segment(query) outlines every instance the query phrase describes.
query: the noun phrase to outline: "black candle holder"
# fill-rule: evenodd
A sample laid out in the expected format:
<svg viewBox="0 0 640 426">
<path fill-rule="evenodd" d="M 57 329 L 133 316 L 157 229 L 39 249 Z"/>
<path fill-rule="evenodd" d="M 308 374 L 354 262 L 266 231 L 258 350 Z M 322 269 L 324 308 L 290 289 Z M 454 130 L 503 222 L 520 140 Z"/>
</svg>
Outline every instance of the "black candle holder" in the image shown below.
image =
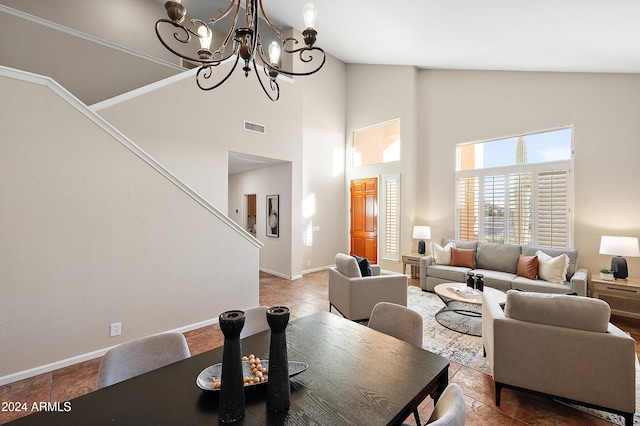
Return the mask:
<svg viewBox="0 0 640 426">
<path fill-rule="evenodd" d="M 286 307 L 273 307 L 268 309 L 266 314 L 268 323 L 271 330 L 271 334 L 269 358 L 269 369 L 267 385 L 266 405 L 268 410 L 274 412 L 282 412 L 289 409 L 291 393 L 289 377 L 288 361 L 286 337 L 286 327 L 288 323 L 290 315 L 290 310 Z"/>
<path fill-rule="evenodd" d="M 466 273 L 467 277 L 466 284 L 467 282 L 467 286 L 473 289 L 475 286 L 474 273 L 470 271 Z"/>
<path fill-rule="evenodd" d="M 482 292 L 484 287 L 483 274 L 476 274 L 475 288 L 480 291 Z"/>
<path fill-rule="evenodd" d="M 220 392 L 219 407 L 219 421 L 222 423 L 231 423 L 243 418 L 245 411 L 245 394 L 244 389 L 240 334 L 245 322 L 245 313 L 242 311 L 227 311 L 219 315 L 219 322 L 220 328 L 224 336 L 224 342 Z"/>
</svg>

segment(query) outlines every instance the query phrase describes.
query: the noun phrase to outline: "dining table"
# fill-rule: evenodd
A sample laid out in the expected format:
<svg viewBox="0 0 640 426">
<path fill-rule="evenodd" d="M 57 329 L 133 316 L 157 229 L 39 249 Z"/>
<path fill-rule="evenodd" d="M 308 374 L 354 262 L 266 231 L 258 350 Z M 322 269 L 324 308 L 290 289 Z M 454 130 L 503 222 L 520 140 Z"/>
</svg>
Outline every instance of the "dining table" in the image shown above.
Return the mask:
<svg viewBox="0 0 640 426">
<path fill-rule="evenodd" d="M 309 365 L 304 371 L 290 378 L 291 396 L 289 410 L 277 413 L 266 409 L 266 386 L 262 384 L 245 387 L 246 410 L 243 417 L 233 424 L 248 425 L 400 425 L 428 395 L 436 400 L 447 385 L 449 361 L 444 357 L 328 312 L 318 312 L 289 322 L 286 329 L 288 360 Z M 12 425 L 205 425 L 219 424 L 220 391 L 202 389 L 196 383 L 197 376 L 206 368 L 222 362 L 223 347 L 219 347 L 79 397 L 59 405 L 59 410 L 40 411 L 13 421 Z M 267 330 L 241 340 L 242 354 L 268 359 L 271 333 Z"/>
</svg>

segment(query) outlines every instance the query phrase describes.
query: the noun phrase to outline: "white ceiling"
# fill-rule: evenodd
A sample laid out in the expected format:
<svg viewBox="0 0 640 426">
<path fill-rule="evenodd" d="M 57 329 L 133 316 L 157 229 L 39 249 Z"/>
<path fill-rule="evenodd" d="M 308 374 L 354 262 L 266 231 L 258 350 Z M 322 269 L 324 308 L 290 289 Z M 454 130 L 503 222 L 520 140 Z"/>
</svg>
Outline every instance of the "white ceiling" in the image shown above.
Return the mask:
<svg viewBox="0 0 640 426">
<path fill-rule="evenodd" d="M 640 0 L 375 0 L 314 0 L 318 10 L 317 30 L 318 34 L 317 45 L 345 63 L 412 65 L 422 68 L 441 69 L 640 73 Z M 306 0 L 263 0 L 266 11 L 274 24 L 303 29 L 301 13 Z M 191 15 L 200 19 L 207 20 L 216 15 L 219 8 L 229 4 L 229 0 L 182 0 Z"/>
</svg>

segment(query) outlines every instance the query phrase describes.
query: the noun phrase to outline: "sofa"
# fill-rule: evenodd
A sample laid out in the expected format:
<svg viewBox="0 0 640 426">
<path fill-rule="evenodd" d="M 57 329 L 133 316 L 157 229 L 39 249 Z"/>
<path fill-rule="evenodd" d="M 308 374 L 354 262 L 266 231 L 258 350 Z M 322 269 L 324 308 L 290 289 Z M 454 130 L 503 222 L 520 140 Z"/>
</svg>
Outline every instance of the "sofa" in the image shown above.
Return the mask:
<svg viewBox="0 0 640 426">
<path fill-rule="evenodd" d="M 329 311 L 334 307 L 346 318 L 356 321 L 369 319 L 374 306 L 380 302 L 388 302 L 407 306 L 407 297 L 408 277 L 404 275 L 381 275 L 381 269 L 379 265 L 368 265 L 370 276 L 363 276 L 362 272 L 368 268 L 361 269 L 355 257 L 340 253 L 335 258 L 336 266 L 329 268 L 328 283 Z"/>
<path fill-rule="evenodd" d="M 482 337 L 485 350 L 495 384 L 495 404 L 499 407 L 501 391 L 504 387 L 541 394 L 622 415 L 627 425 L 632 425 L 636 400 L 636 341 L 610 322 L 610 307 L 605 301 L 586 297 L 509 290 L 507 294 L 504 309 L 492 293 L 483 293 L 482 316 Z"/>
<path fill-rule="evenodd" d="M 484 285 L 503 291 L 514 289 L 537 292 L 566 294 L 574 292 L 581 296 L 587 296 L 587 269 L 577 269 L 577 250 L 552 248 L 524 245 L 477 242 L 443 239 L 442 244 L 435 247 L 446 247 L 450 244 L 460 251 L 472 251 L 472 265 L 460 266 L 435 262 L 432 243 L 432 255 L 420 258 L 420 286 L 423 290 L 433 292 L 436 285 L 448 282 L 466 282 L 467 272 L 471 271 L 475 274 L 483 274 Z M 566 255 L 567 260 L 566 271 L 562 276 L 562 280 L 553 282 L 533 276 L 523 276 L 518 274 L 521 254 L 524 259 L 535 260 L 530 258 L 546 256 L 554 263 L 558 256 Z M 543 253 L 536 257 L 538 252 Z"/>
</svg>

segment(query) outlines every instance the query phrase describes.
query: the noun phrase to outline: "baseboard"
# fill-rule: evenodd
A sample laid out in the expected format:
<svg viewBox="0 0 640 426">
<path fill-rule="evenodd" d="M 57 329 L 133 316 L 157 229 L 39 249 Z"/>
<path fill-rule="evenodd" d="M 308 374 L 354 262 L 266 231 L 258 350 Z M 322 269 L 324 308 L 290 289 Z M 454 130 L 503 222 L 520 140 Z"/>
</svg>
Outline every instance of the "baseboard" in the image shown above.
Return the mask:
<svg viewBox="0 0 640 426">
<path fill-rule="evenodd" d="M 83 354 L 44 365 L 21 371 L 0 377 L 0 386 L 29 378 L 83 362 L 89 361 L 103 356 L 107 351 L 115 346 L 116 345 Z M 218 323 L 218 317 L 170 330 L 165 332 L 176 332 L 183 333 L 207 326 Z"/>
<path fill-rule="evenodd" d="M 329 269 L 331 267 L 336 265 L 327 265 L 329 266 L 324 266 L 315 268 L 307 269 L 302 271 L 302 275 L 305 275 L 311 273 L 318 272 Z"/>
</svg>

